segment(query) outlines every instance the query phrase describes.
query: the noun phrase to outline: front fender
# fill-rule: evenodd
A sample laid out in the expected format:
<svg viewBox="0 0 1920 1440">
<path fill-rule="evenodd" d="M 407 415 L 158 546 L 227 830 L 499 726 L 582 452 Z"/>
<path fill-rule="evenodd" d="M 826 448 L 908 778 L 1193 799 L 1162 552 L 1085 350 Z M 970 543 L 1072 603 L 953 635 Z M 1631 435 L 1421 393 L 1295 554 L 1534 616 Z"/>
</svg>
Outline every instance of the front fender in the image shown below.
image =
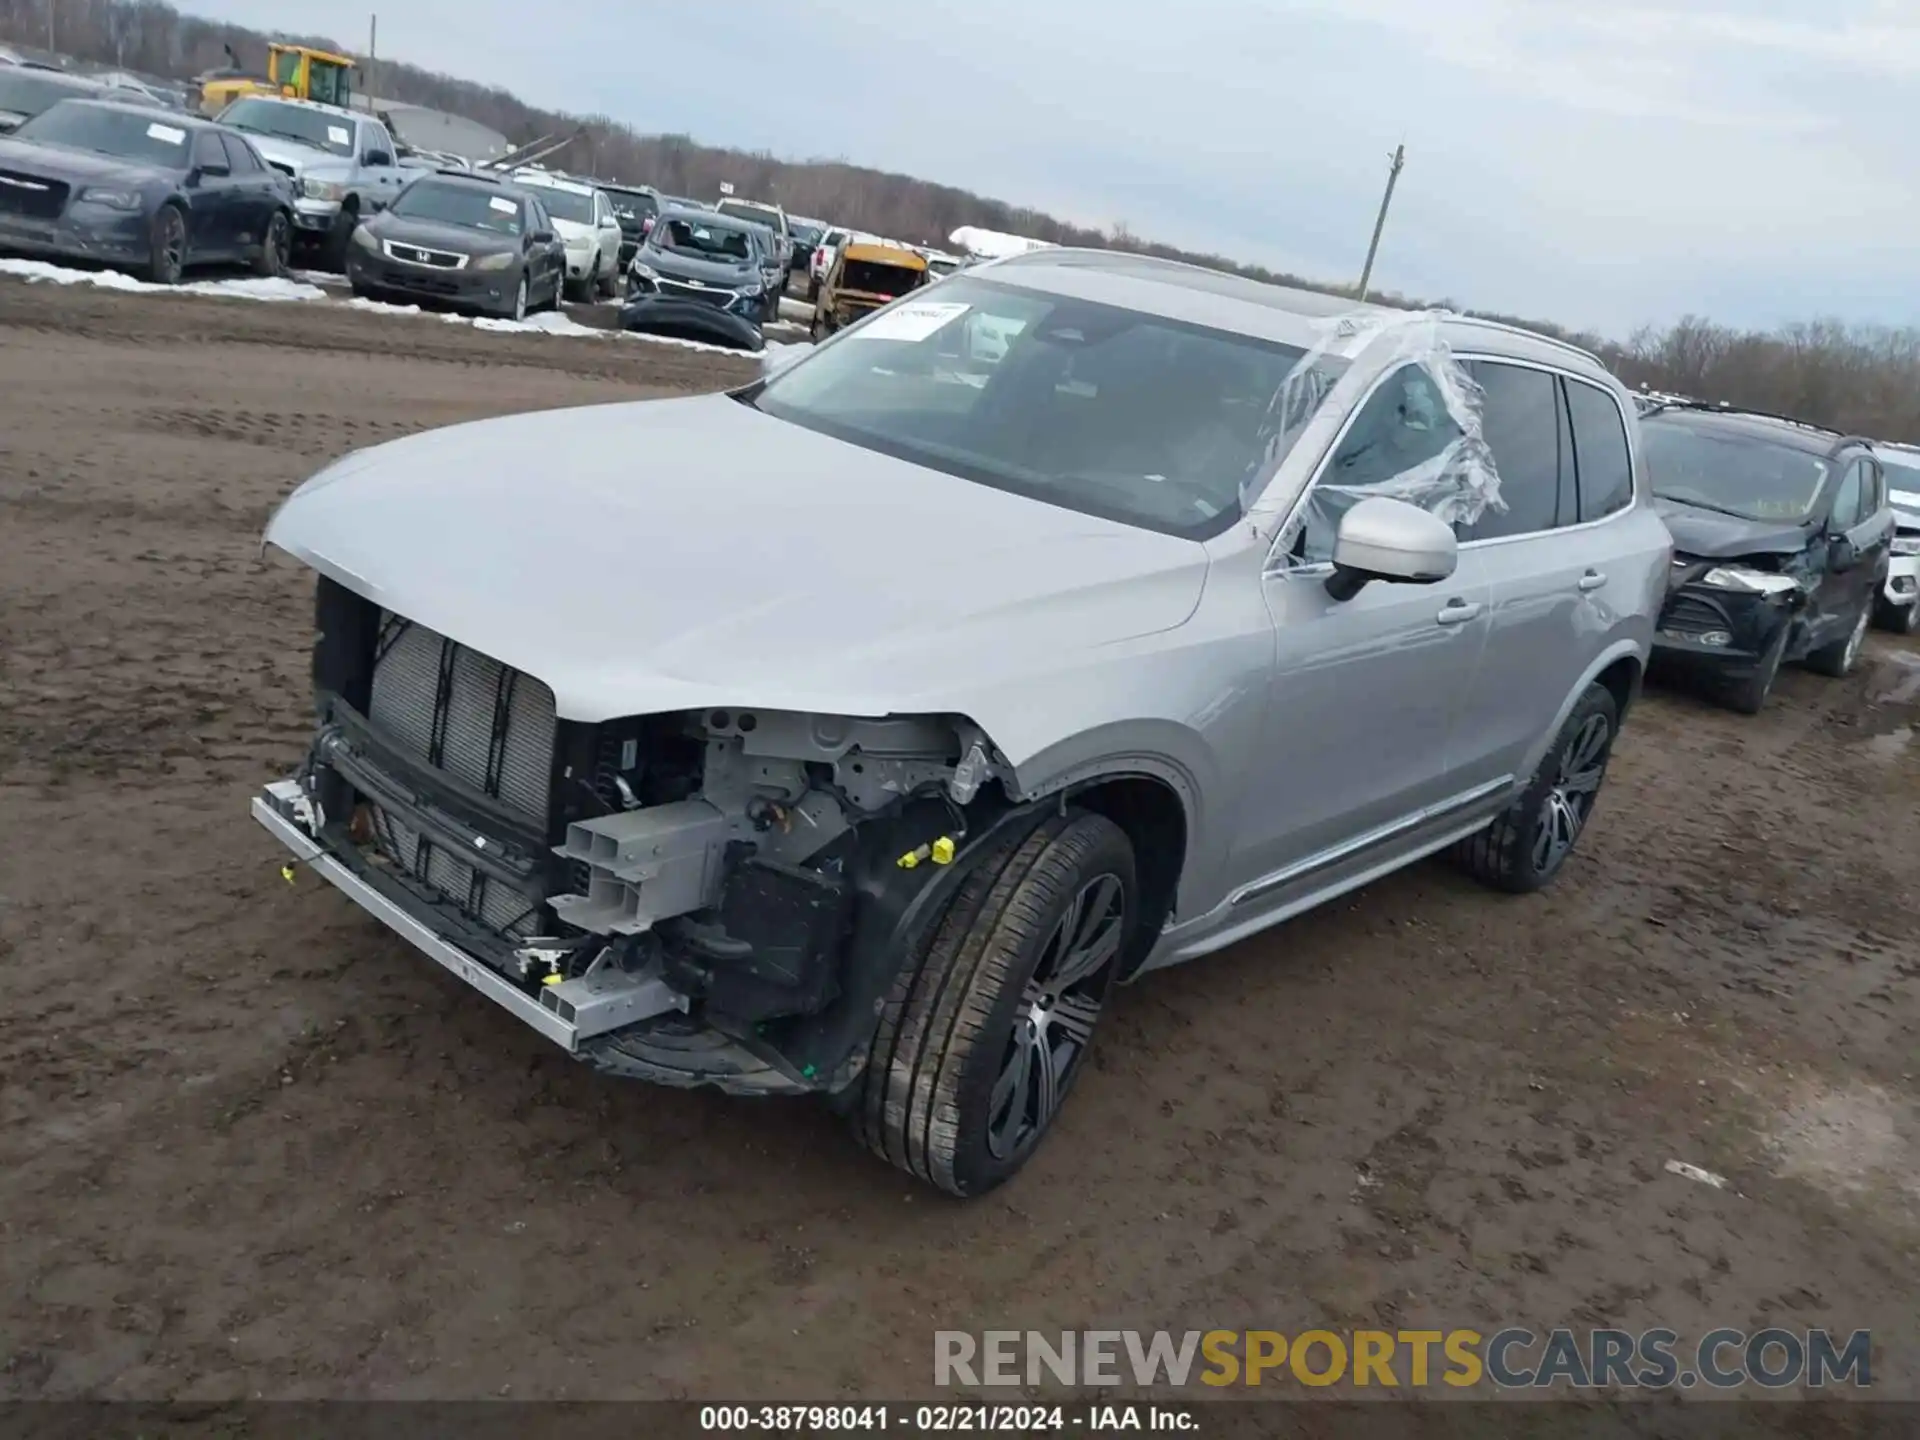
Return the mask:
<svg viewBox="0 0 1920 1440">
<path fill-rule="evenodd" d="M 1552 723 L 1528 753 L 1521 774 L 1522 778 L 1533 776 L 1557 738 L 1581 696 L 1609 669 L 1623 660 L 1632 660 L 1634 667 L 1633 683 L 1628 695 L 1630 702 L 1638 696 L 1649 658 L 1648 646 L 1635 638 L 1624 636 L 1610 643 L 1588 667 L 1563 701 Z"/>
</svg>

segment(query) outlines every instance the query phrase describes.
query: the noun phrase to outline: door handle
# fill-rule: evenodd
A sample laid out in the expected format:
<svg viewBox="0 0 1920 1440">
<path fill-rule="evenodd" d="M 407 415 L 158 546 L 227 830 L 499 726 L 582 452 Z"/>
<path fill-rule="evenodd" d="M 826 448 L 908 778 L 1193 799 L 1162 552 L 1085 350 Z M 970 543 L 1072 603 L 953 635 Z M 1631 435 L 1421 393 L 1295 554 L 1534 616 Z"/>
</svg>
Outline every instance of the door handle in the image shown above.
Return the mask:
<svg viewBox="0 0 1920 1440">
<path fill-rule="evenodd" d="M 1436 616 L 1437 622 L 1442 625 L 1456 625 L 1465 623 L 1478 617 L 1483 607 L 1479 602 L 1468 602 L 1457 598 L 1449 601 Z"/>
<path fill-rule="evenodd" d="M 1583 574 L 1578 583 L 1578 587 L 1582 592 L 1595 590 L 1603 586 L 1606 582 L 1606 576 L 1602 573 L 1590 569 Z"/>
</svg>

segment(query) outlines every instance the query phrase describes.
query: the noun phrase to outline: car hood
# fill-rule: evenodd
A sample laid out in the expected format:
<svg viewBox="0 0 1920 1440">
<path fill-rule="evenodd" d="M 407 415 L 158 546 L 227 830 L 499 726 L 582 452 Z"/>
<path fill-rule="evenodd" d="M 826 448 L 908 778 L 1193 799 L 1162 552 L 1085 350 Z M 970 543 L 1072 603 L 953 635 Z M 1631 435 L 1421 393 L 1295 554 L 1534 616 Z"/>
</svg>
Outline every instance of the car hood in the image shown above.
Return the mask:
<svg viewBox="0 0 1920 1440">
<path fill-rule="evenodd" d="M 1807 523 L 1785 523 L 1773 520 L 1755 520 L 1714 511 L 1663 498 L 1655 498 L 1655 508 L 1671 532 L 1677 552 L 1702 558 L 1731 558 L 1752 554 L 1796 554 L 1808 547 L 1810 533 Z"/>
<path fill-rule="evenodd" d="M 668 253 L 655 248 L 650 248 L 636 257 L 638 263 L 646 264 L 664 277 L 726 287 L 735 287 L 749 282 L 758 283 L 761 272 L 756 263 L 744 262 L 736 265 L 715 261 L 705 261 Z"/>
<path fill-rule="evenodd" d="M 243 132 L 264 159 L 271 164 L 290 166 L 300 177 L 350 174 L 353 167 L 349 160 L 322 149 L 299 142 L 250 131 Z"/>
<path fill-rule="evenodd" d="M 38 175 L 72 184 L 141 184 L 161 178 L 170 178 L 170 173 L 156 167 L 85 151 L 12 139 L 0 139 L 0 166 L 23 174 Z"/>
<path fill-rule="evenodd" d="M 1070 511 L 910 464 L 777 420 L 723 394 L 508 417 L 423 433 L 349 455 L 299 487 L 271 520 L 265 539 L 367 598 L 548 683 L 563 717 L 584 721 L 721 705 L 852 714 L 969 713 L 1007 748 L 1013 731 L 1040 734 L 1046 721 L 1020 708 L 1036 676 L 1055 682 L 1081 664 L 1110 663 L 1115 645 L 1180 626 L 1197 607 L 1209 564 L 1204 545 Z"/>
<path fill-rule="evenodd" d="M 497 253 L 503 251 L 517 252 L 520 247 L 520 238 L 425 219 L 399 216 L 385 210 L 368 222 L 368 226 L 379 239 L 473 255 Z"/>
</svg>

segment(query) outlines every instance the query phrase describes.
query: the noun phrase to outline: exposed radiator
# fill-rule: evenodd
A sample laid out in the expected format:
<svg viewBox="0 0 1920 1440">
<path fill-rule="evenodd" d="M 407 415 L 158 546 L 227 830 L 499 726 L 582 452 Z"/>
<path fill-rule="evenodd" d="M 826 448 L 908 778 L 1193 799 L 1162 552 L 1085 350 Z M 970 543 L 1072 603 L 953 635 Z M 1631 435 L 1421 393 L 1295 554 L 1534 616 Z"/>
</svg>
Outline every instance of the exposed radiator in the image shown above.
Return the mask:
<svg viewBox="0 0 1920 1440">
<path fill-rule="evenodd" d="M 369 721 L 397 748 L 488 794 L 545 830 L 557 728 L 555 700 L 546 684 L 417 624 L 383 611 L 369 705 Z M 394 861 L 417 879 L 437 889 L 471 917 L 502 933 L 525 936 L 537 930 L 537 901 L 463 863 L 458 854 L 427 840 L 390 814 L 378 814 L 378 830 Z"/>
</svg>

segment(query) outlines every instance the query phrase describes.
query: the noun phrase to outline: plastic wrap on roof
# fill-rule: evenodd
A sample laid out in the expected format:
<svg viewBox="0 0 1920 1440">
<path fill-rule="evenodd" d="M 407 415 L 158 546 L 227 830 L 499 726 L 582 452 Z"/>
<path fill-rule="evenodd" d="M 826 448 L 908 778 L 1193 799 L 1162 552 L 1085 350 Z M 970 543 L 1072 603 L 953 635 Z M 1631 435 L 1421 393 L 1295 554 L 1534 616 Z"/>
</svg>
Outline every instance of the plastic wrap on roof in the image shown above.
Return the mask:
<svg viewBox="0 0 1920 1440">
<path fill-rule="evenodd" d="M 981 259 L 999 259 L 1027 253 L 1031 251 L 1058 247 L 1048 242 L 971 226 L 963 226 L 950 233 L 949 242 L 967 255 Z"/>
<path fill-rule="evenodd" d="M 1378 496 L 1415 504 L 1455 526 L 1472 525 L 1488 509 L 1505 512 L 1499 477 L 1481 428 L 1483 392 L 1450 351 L 1441 329 L 1451 313 L 1439 310 L 1405 312 L 1369 309 L 1317 322 L 1318 339 L 1290 371 L 1275 399 L 1274 454 L 1284 454 L 1316 415 L 1342 373 L 1364 355 L 1370 371 L 1382 377 L 1339 440 L 1282 543 L 1304 564 L 1328 560 L 1340 517 L 1361 497 Z"/>
</svg>

